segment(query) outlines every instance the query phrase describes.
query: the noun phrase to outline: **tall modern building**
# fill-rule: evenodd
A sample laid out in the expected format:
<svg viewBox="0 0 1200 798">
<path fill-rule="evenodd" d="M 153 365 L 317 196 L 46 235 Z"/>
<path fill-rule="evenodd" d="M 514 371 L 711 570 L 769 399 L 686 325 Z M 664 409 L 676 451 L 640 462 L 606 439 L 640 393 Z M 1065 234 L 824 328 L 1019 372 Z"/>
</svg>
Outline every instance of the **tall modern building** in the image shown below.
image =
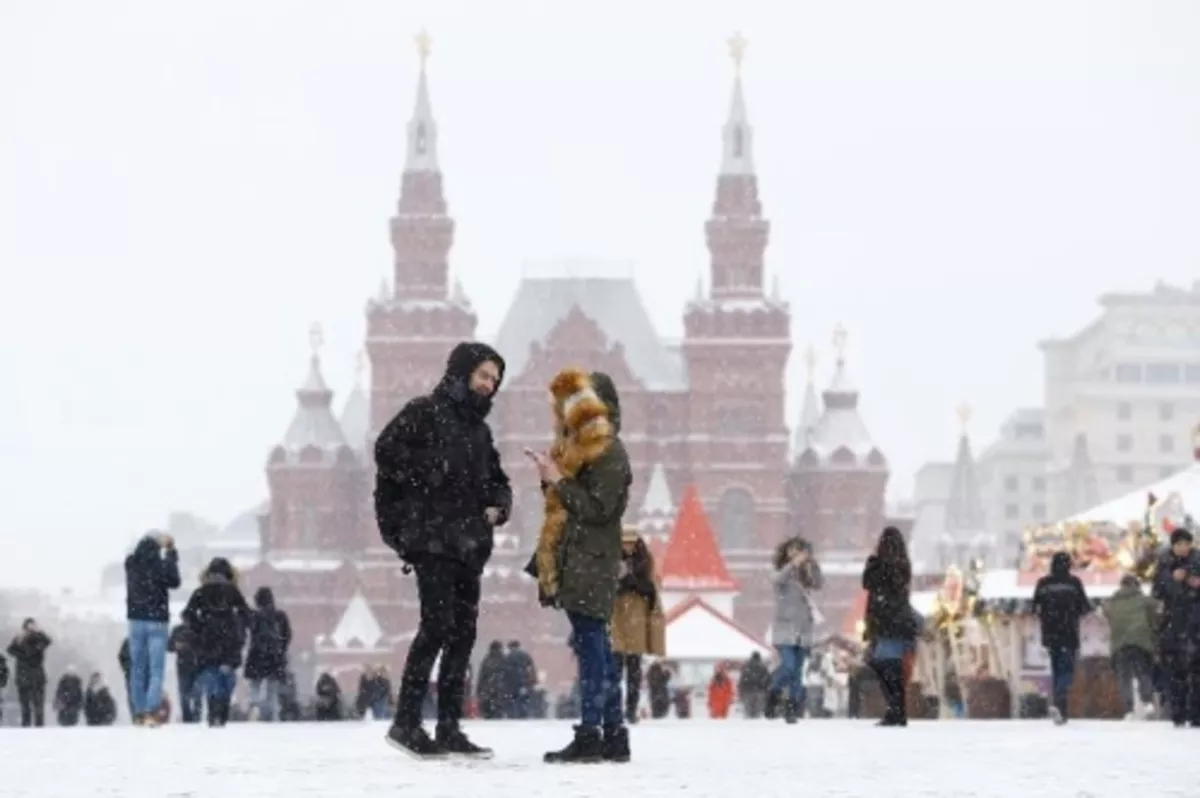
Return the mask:
<svg viewBox="0 0 1200 798">
<path fill-rule="evenodd" d="M 1167 476 L 1191 462 L 1191 431 L 1200 419 L 1200 285 L 1199 281 L 1189 289 L 1159 284 L 1149 293 L 1114 293 L 1100 297 L 1101 315 L 1072 336 L 1043 342 L 1045 427 L 1048 452 L 1047 483 L 1050 517 L 1061 517 Z"/>
</svg>

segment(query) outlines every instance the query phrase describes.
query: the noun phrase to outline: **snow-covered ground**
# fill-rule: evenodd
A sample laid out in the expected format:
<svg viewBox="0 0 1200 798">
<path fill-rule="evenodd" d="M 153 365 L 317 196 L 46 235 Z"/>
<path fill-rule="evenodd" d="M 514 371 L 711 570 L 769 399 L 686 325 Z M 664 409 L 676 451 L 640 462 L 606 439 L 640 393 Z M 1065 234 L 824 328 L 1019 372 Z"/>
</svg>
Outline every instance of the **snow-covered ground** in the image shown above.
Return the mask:
<svg viewBox="0 0 1200 798">
<path fill-rule="evenodd" d="M 707 798 L 810 796 L 825 798 L 983 798 L 1162 798 L 1200 795 L 1194 752 L 1200 744 L 1200 730 L 1177 730 L 1164 723 L 1074 722 L 1063 728 L 1032 722 L 923 722 L 905 729 L 876 729 L 867 721 L 807 721 L 789 728 L 778 722 L 692 720 L 643 723 L 633 729 L 635 761 L 628 765 L 548 766 L 541 763 L 542 751 L 563 744 L 571 730 L 565 722 L 499 722 L 471 724 L 469 731 L 479 742 L 497 747 L 497 758 L 487 763 L 414 763 L 383 744 L 384 724 L 238 724 L 216 731 L 200 727 L 4 730 L 0 734 L 0 793 L 6 798 L 116 796 L 135 798 L 217 798 L 408 796 L 412 798 L 557 798 L 629 796 Z"/>
</svg>

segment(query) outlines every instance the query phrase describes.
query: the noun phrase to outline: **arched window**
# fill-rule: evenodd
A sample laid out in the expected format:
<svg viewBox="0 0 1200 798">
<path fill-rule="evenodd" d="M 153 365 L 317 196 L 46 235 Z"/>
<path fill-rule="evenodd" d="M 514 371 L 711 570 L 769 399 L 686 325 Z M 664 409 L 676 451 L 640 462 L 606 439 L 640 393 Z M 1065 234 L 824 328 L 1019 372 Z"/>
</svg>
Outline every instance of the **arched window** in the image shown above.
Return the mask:
<svg viewBox="0 0 1200 798">
<path fill-rule="evenodd" d="M 722 494 L 718 505 L 717 522 L 719 542 L 723 550 L 752 548 L 755 543 L 755 502 L 752 494 L 744 488 L 729 488 Z"/>
</svg>

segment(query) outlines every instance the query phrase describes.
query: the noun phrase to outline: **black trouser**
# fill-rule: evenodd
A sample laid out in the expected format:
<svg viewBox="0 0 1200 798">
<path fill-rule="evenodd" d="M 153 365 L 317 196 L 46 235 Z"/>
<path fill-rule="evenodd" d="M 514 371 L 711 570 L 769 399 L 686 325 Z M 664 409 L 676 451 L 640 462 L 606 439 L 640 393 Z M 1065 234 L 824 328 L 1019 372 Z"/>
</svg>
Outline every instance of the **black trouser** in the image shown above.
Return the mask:
<svg viewBox="0 0 1200 798">
<path fill-rule="evenodd" d="M 1200 646 L 1191 645 L 1181 640 L 1178 644 L 1163 647 L 1160 653 L 1168 681 L 1168 700 L 1171 712 L 1171 719 L 1177 724 L 1189 722 L 1200 726 Z"/>
<path fill-rule="evenodd" d="M 620 670 L 619 676 L 625 683 L 625 713 L 627 720 L 636 718 L 640 697 L 642 678 L 642 656 L 638 654 L 627 654 L 617 652 L 616 657 L 618 666 Z"/>
<path fill-rule="evenodd" d="M 462 717 L 465 694 L 465 682 L 475 641 L 481 588 L 479 573 L 455 560 L 430 556 L 415 564 L 420 606 L 419 628 L 410 646 L 401 681 L 395 723 L 399 726 L 410 728 L 421 724 L 421 712 L 434 662 L 441 655 L 437 686 L 438 725 L 455 726 Z"/>
<path fill-rule="evenodd" d="M 18 681 L 17 686 L 21 717 L 21 727 L 35 726 L 40 727 L 44 726 L 45 693 L 45 684 L 41 682 L 24 682 Z"/>
<path fill-rule="evenodd" d="M 1136 678 L 1138 695 L 1143 704 L 1152 704 L 1154 691 L 1153 670 L 1153 659 L 1150 652 L 1137 646 L 1122 646 L 1114 653 L 1112 658 L 1119 691 L 1127 713 L 1134 711 L 1133 682 Z"/>
<path fill-rule="evenodd" d="M 906 688 L 904 677 L 903 659 L 881 659 L 871 661 L 871 667 L 875 671 L 886 706 L 884 720 L 899 721 L 907 721 L 906 694 Z"/>
</svg>

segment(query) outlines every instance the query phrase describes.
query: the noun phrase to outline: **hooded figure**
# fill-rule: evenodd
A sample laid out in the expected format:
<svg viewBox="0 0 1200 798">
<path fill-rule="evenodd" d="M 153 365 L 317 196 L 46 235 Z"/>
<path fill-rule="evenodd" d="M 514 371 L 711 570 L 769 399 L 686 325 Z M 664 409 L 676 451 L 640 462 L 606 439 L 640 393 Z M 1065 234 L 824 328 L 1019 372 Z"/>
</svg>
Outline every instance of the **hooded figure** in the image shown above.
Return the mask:
<svg viewBox="0 0 1200 798">
<path fill-rule="evenodd" d="M 555 442 L 547 458 L 538 460 L 544 486 L 546 515 L 538 542 L 536 566 L 543 601 L 565 610 L 571 626 L 571 643 L 578 663 L 581 697 L 581 722 L 571 743 L 561 750 L 546 753 L 545 762 L 629 761 L 629 740 L 622 707 L 617 664 L 613 655 L 608 629 L 618 590 L 623 516 L 627 507 L 632 477 L 629 457 L 619 437 L 620 407 L 616 386 L 606 374 L 569 369 L 559 373 L 550 385 L 557 428 Z"/>
<path fill-rule="evenodd" d="M 476 635 L 482 572 L 493 550 L 494 528 L 507 522 L 512 504 L 511 488 L 485 420 L 504 375 L 504 361 L 494 349 L 482 343 L 461 343 L 450 352 L 444 376 L 431 394 L 410 400 L 383 430 L 374 448 L 377 471 L 375 502 L 378 525 L 384 542 L 416 572 L 421 611 L 418 631 L 410 647 L 402 679 L 395 720 L 386 738 L 390 744 L 420 758 L 452 753 L 480 758 L 492 753 L 468 741 L 459 728 L 465 697 L 465 682 Z M 421 725 L 421 713 L 434 663 L 439 657 L 437 741 L 431 740 Z"/>
<path fill-rule="evenodd" d="M 242 653 L 250 611 L 238 586 L 234 569 L 226 559 L 218 557 L 212 560 L 202 576 L 202 584 L 194 591 L 182 613 L 182 618 L 194 635 L 197 664 L 200 670 L 198 677 L 204 693 L 208 696 L 208 721 L 210 726 L 223 726 L 229 719 L 230 702 L 236 683 L 236 670 L 242 665 Z"/>
<path fill-rule="evenodd" d="M 1052 556 L 1049 574 L 1040 578 L 1035 587 L 1032 603 L 1033 612 L 1040 618 L 1042 643 L 1050 657 L 1053 700 L 1050 714 L 1056 723 L 1064 723 L 1067 717 L 1067 699 L 1073 678 L 1080 642 L 1080 620 L 1093 609 L 1080 579 L 1071 573 L 1071 556 L 1066 552 L 1057 552 Z"/>
<path fill-rule="evenodd" d="M 244 672 L 244 677 L 250 682 L 252 709 L 257 710 L 259 720 L 274 720 L 277 713 L 279 689 L 287 672 L 287 656 L 292 637 L 289 619 L 285 612 L 277 608 L 271 588 L 262 585 L 256 592 L 254 597 L 255 609 L 249 618 L 249 645 Z"/>
</svg>

